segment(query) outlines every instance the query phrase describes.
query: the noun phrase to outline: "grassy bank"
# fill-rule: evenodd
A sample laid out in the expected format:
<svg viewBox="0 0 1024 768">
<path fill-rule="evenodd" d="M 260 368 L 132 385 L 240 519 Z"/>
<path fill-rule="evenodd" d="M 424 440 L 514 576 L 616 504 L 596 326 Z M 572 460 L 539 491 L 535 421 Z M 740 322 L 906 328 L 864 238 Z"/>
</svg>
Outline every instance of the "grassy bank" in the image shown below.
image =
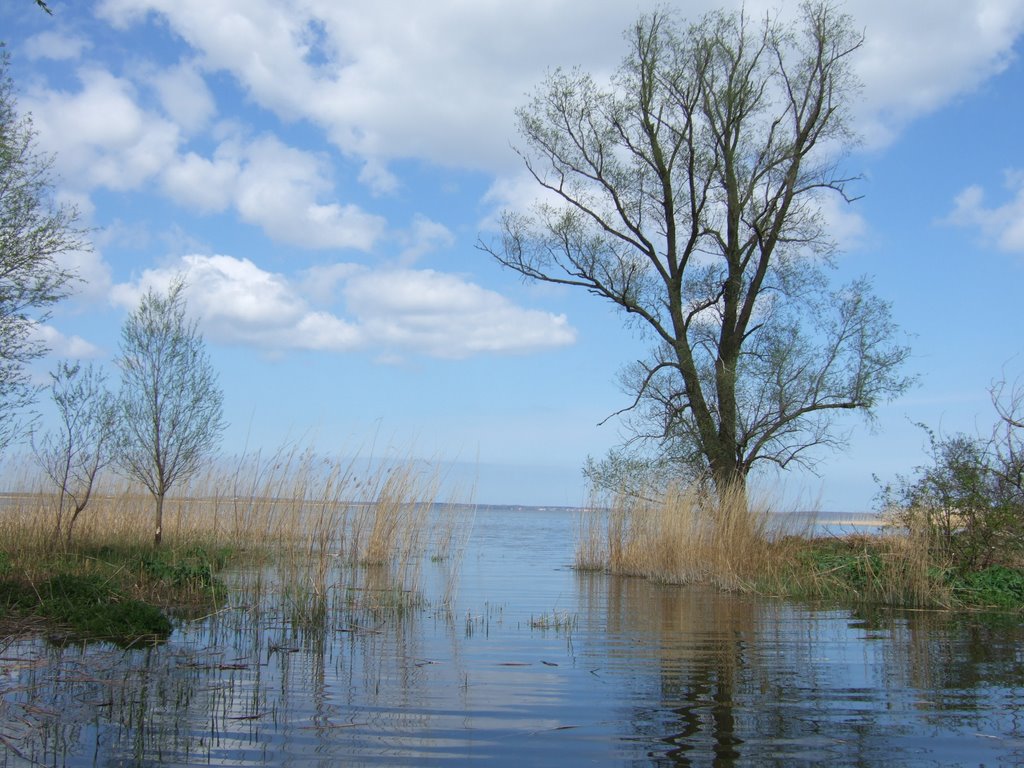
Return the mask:
<svg viewBox="0 0 1024 768">
<path fill-rule="evenodd" d="M 224 561 L 225 553 L 210 554 L 201 547 L 171 548 L 154 551 L 137 546 L 98 547 L 79 547 L 61 552 L 38 552 L 30 565 L 17 561 L 11 565 L 9 553 L 5 553 L 0 569 L 0 625 L 8 635 L 40 630 L 56 641 L 103 639 L 124 646 L 160 642 L 168 636 L 172 628 L 171 616 L 185 616 L 215 609 L 225 596 L 225 588 L 214 575 Z"/>
<path fill-rule="evenodd" d="M 456 556 L 467 522 L 461 507 L 436 505 L 438 478 L 433 469 L 411 461 L 394 463 L 370 474 L 356 472 L 354 463 L 334 462 L 299 451 L 244 458 L 229 469 L 212 469 L 165 502 L 163 545 L 152 547 L 152 498 L 129 485 L 104 488 L 87 507 L 69 544 L 54 537 L 55 495 L 39 491 L 9 496 L 0 512 L 0 634 L 40 630 L 56 638 L 109 640 L 123 645 L 164 640 L 175 621 L 227 608 L 275 610 L 296 625 L 322 621 L 332 611 L 403 611 L 418 602 L 421 565 L 428 558 L 447 566 L 454 584 Z"/>
<path fill-rule="evenodd" d="M 743 504 L 737 499 L 718 500 L 690 489 L 676 489 L 657 501 L 633 497 L 613 499 L 609 507 L 585 511 L 578 526 L 576 567 L 583 570 L 603 570 L 670 583 L 707 585 L 740 592 L 843 604 L 862 603 L 921 608 L 1024 610 L 1024 571 L 1018 558 L 1009 554 L 981 569 L 969 570 L 959 567 L 933 530 L 893 530 L 877 535 L 813 536 L 813 526 L 805 523 L 802 530 L 785 530 L 764 500 Z"/>
</svg>

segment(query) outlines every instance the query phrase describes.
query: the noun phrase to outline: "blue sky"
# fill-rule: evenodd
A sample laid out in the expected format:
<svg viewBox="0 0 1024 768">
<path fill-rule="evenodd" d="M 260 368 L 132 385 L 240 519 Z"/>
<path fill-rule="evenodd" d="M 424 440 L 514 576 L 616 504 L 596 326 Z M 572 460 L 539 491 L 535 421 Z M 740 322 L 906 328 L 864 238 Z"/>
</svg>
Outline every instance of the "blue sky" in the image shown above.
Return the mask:
<svg viewBox="0 0 1024 768">
<path fill-rule="evenodd" d="M 597 424 L 626 403 L 615 382 L 619 367 L 644 353 L 645 343 L 611 308 L 578 291 L 524 283 L 474 247 L 491 236 L 500 210 L 527 204 L 534 192 L 510 146 L 516 143 L 513 112 L 552 67 L 578 65 L 601 76 L 615 69 L 624 51 L 622 32 L 651 2 L 536 0 L 483 3 L 321 0 L 106 0 L 90 3 L 51 2 L 52 18 L 28 0 L 0 4 L 0 36 L 8 45 L 21 109 L 32 113 L 41 149 L 54 154 L 59 197 L 78 206 L 92 233 L 93 251 L 67 256 L 84 280 L 75 296 L 58 307 L 44 332 L 54 352 L 37 367 L 41 378 L 59 357 L 113 361 L 123 320 L 145 288 L 186 273 L 190 307 L 199 319 L 225 393 L 225 453 L 304 442 L 328 453 L 345 455 L 366 446 L 458 464 L 451 476 L 474 486 L 482 503 L 577 505 L 585 500 L 580 467 L 587 455 L 601 456 L 621 438 L 615 422 Z M 863 199 L 828 214 L 841 248 L 836 280 L 871 274 L 915 351 L 908 368 L 920 384 L 899 400 L 880 408 L 873 430 L 852 416 L 850 450 L 825 457 L 817 473 L 768 478 L 793 505 L 852 511 L 871 508 L 876 474 L 886 479 L 925 460 L 919 421 L 946 431 L 986 431 L 994 418 L 987 391 L 994 378 L 1024 376 L 1024 328 L 1018 302 L 1024 283 L 1024 63 L 1024 0 L 917 3 L 852 0 L 844 6 L 867 35 L 856 64 L 864 89 L 852 112 L 862 143 L 846 162 L 863 177 L 854 190 Z M 692 19 L 713 6 L 694 1 L 679 6 Z"/>
</svg>

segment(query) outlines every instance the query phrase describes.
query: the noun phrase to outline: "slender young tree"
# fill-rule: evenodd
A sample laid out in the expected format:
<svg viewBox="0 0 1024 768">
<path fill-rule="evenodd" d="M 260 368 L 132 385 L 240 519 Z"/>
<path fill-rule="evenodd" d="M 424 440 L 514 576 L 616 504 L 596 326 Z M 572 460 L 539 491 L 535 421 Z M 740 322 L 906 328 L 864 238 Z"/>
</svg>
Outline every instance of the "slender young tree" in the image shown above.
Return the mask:
<svg viewBox="0 0 1024 768">
<path fill-rule="evenodd" d="M 112 462 L 116 451 L 116 402 L 112 393 L 106 388 L 106 373 L 90 364 L 61 362 L 51 375 L 50 396 L 57 409 L 57 427 L 37 440 L 33 434 L 32 447 L 38 463 L 57 488 L 58 494 L 55 513 L 54 544 L 70 545 L 75 524 L 89 502 L 99 473 Z"/>
<path fill-rule="evenodd" d="M 851 143 L 845 108 L 858 89 L 849 65 L 863 39 L 829 2 L 810 2 L 792 26 L 771 18 L 714 12 L 688 27 L 666 12 L 642 17 L 627 35 L 631 51 L 608 86 L 579 71 L 555 71 L 517 115 L 526 147 L 518 153 L 546 196 L 529 212 L 505 212 L 501 240 L 479 246 L 525 278 L 581 288 L 621 309 L 654 339 L 649 356 L 626 369 L 622 380 L 633 403 L 625 411 L 632 442 L 654 442 L 657 455 L 671 457 L 681 474 L 705 473 L 721 490 L 744 491 L 748 472 L 761 461 L 781 466 L 814 460 L 814 448 L 843 446 L 846 432 L 837 428 L 837 415 L 852 410 L 870 415 L 876 405 L 902 392 L 910 382 L 898 372 L 909 351 L 898 344 L 888 304 L 874 296 L 866 278 L 833 290 L 827 278 L 835 247 L 821 212 L 825 195 L 847 199 L 848 182 L 834 154 Z"/>
<path fill-rule="evenodd" d="M 159 546 L 162 538 L 163 504 L 168 490 L 176 483 L 194 474 L 218 443 L 225 425 L 222 416 L 223 395 L 195 322 L 187 320 L 183 280 L 172 284 L 165 295 L 149 289 L 123 327 L 118 364 L 123 378 L 119 409 L 123 433 L 119 464 L 127 475 L 140 481 L 153 495 L 155 503 L 154 544 Z"/>
<path fill-rule="evenodd" d="M 52 159 L 36 150 L 36 135 L 29 117 L 18 116 L 14 85 L 8 74 L 9 56 L 0 43 L 0 451 L 23 434 L 25 409 L 35 401 L 40 388 L 33 384 L 25 365 L 49 351 L 36 329 L 49 318 L 48 308 L 67 295 L 73 274 L 59 263 L 62 254 L 88 247 L 83 232 L 77 225 L 76 209 L 54 203 L 50 175 Z"/>
</svg>

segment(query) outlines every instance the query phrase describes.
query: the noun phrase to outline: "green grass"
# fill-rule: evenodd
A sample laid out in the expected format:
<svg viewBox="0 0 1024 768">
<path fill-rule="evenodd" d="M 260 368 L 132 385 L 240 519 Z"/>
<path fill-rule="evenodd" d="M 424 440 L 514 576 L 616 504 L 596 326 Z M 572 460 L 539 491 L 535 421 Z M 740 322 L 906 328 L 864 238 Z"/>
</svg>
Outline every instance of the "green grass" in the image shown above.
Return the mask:
<svg viewBox="0 0 1024 768">
<path fill-rule="evenodd" d="M 36 563 L 31 572 L 1 567 L 11 559 L 6 553 L 0 553 L 0 614 L 9 627 L 36 626 L 41 619 L 49 628 L 49 635 L 60 639 L 90 641 L 103 640 L 125 647 L 165 641 L 172 630 L 171 611 L 208 610 L 224 598 L 225 589 L 214 574 L 227 563 L 227 552 L 217 552 L 213 557 L 202 547 L 190 545 L 180 549 L 169 547 L 157 550 L 140 547 L 110 547 L 73 549 L 51 555 Z"/>
<path fill-rule="evenodd" d="M 159 607 L 131 597 L 98 575 L 85 575 L 67 573 L 54 576 L 39 584 L 31 584 L 11 579 L 0 582 L 0 603 L 10 615 L 21 617 L 33 616 L 48 619 L 52 624 L 51 638 L 57 631 L 62 639 L 77 640 L 104 640 L 126 647 L 144 643 L 153 643 L 165 640 L 172 630 L 172 622 Z"/>
<path fill-rule="evenodd" d="M 995 565 L 976 571 L 959 570 L 922 546 L 916 546 L 897 536 L 852 536 L 844 538 L 812 539 L 789 543 L 790 554 L 785 565 L 777 571 L 772 582 L 776 592 L 789 597 L 821 599 L 836 602 L 871 603 L 890 606 L 965 609 L 991 609 L 1024 611 L 1024 569 Z"/>
<path fill-rule="evenodd" d="M 951 585 L 955 593 L 965 604 L 986 607 L 1008 608 L 1018 610 L 1024 609 L 1024 571 L 996 565 L 981 570 L 957 576 L 951 579 Z"/>
</svg>

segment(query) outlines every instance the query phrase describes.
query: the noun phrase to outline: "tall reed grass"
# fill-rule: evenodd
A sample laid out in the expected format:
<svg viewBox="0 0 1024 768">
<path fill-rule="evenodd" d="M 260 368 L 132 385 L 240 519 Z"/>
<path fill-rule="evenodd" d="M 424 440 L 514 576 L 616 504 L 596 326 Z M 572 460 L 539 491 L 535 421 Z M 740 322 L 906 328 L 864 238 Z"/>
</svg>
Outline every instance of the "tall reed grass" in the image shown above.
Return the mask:
<svg viewBox="0 0 1024 768">
<path fill-rule="evenodd" d="M 693 487 L 673 487 L 658 498 L 621 495 L 583 511 L 577 526 L 576 567 L 581 570 L 604 570 L 615 574 L 637 576 L 667 583 L 708 585 L 723 589 L 818 600 L 835 600 L 918 607 L 948 607 L 957 603 L 949 582 L 949 563 L 940 558 L 926 528 L 868 536 L 814 537 L 813 519 L 803 518 L 802 528 L 781 527 L 782 515 L 774 515 L 766 497 L 748 502 L 740 493 L 717 496 Z"/>
<path fill-rule="evenodd" d="M 432 550 L 450 553 L 459 539 L 457 527 L 468 522 L 455 505 L 436 505 L 441 479 L 435 467 L 411 458 L 386 462 L 326 459 L 307 449 L 293 447 L 265 455 L 259 452 L 213 466 L 170 494 L 164 504 L 164 550 L 229 552 L 235 566 L 230 582 L 234 602 L 250 607 L 272 601 L 295 622 L 317 622 L 334 609 L 406 608 L 418 601 L 421 571 Z M 62 563 L 114 549 L 151 550 L 153 498 L 142 489 L 116 477 L 109 477 L 82 514 L 70 546 L 52 536 L 56 495 L 40 488 L 7 494 L 0 512 L 0 540 L 7 555 L 9 569 L 30 580 Z"/>
<path fill-rule="evenodd" d="M 748 506 L 739 494 L 716 498 L 694 487 L 672 487 L 658 499 L 633 496 L 617 496 L 607 510 L 596 509 L 586 510 L 578 528 L 576 565 L 582 569 L 605 568 L 616 574 L 640 576 L 668 583 L 698 583 L 714 585 L 726 589 L 737 589 L 750 582 L 763 568 L 769 553 L 768 509 L 756 503 Z M 601 540 L 602 527 L 606 536 Z"/>
</svg>

